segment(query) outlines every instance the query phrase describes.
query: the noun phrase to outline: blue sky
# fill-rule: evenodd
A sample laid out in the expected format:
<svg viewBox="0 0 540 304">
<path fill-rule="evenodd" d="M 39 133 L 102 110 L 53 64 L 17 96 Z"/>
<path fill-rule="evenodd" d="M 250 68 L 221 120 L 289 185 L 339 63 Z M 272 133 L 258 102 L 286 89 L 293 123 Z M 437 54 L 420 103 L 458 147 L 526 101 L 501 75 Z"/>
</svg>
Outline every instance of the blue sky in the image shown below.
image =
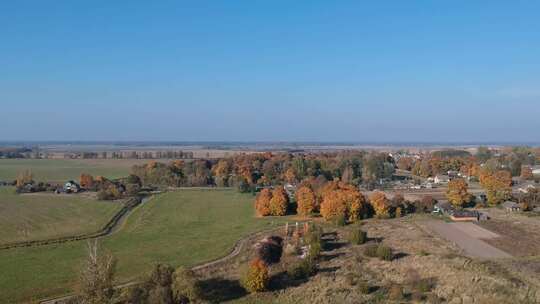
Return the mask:
<svg viewBox="0 0 540 304">
<path fill-rule="evenodd" d="M 540 141 L 540 2 L 536 1 L 269 1 L 22 1 L 0 2 L 0 140 L 99 140 L 370 141 L 384 142 L 395 141 L 471 141 Z"/>
</svg>

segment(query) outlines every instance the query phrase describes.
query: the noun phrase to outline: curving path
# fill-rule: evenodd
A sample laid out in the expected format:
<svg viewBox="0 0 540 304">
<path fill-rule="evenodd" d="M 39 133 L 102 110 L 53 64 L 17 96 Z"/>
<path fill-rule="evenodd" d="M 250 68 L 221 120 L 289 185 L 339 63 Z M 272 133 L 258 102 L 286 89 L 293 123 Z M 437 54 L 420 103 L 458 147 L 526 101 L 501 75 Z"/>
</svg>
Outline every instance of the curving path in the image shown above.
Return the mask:
<svg viewBox="0 0 540 304">
<path fill-rule="evenodd" d="M 220 258 L 203 263 L 190 268 L 194 271 L 196 271 L 211 267 L 218 264 L 223 263 L 237 256 L 242 250 L 246 243 L 253 238 L 275 231 L 284 227 L 284 225 L 267 230 L 259 231 L 250 234 L 242 238 L 235 243 L 231 251 L 226 255 Z M 38 303 L 42 304 L 60 304 L 75 297 L 73 294 L 55 298 L 43 300 Z M 117 285 L 113 288 L 119 289 L 139 284 L 142 282 L 134 281 Z"/>
</svg>

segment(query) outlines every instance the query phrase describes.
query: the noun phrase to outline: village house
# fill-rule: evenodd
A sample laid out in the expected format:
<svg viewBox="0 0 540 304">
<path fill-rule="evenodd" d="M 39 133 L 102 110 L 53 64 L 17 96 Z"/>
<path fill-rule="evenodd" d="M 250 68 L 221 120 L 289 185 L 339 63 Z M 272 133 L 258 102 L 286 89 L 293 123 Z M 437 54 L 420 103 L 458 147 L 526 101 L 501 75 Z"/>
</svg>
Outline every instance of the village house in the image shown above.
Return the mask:
<svg viewBox="0 0 540 304">
<path fill-rule="evenodd" d="M 450 214 L 454 211 L 454 207 L 448 202 L 439 202 L 437 203 L 436 203 L 433 209 L 433 213 L 438 214 Z"/>
<path fill-rule="evenodd" d="M 65 193 L 75 193 L 79 192 L 80 188 L 80 185 L 75 182 L 71 180 L 67 182 L 64 185 L 63 189 Z"/>
<path fill-rule="evenodd" d="M 434 179 L 434 183 L 439 184 L 441 184 L 448 183 L 450 179 L 448 175 L 436 175 Z"/>
</svg>

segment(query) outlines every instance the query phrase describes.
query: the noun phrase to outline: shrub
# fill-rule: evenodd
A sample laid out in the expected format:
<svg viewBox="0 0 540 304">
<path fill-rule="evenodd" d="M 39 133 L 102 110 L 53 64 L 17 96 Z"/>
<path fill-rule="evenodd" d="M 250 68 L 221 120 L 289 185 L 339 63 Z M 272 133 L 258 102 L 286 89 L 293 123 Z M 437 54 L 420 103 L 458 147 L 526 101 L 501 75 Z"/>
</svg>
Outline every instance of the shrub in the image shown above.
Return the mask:
<svg viewBox="0 0 540 304">
<path fill-rule="evenodd" d="M 321 242 L 313 242 L 313 243 L 309 245 L 309 250 L 308 254 L 310 258 L 316 259 L 320 254 L 322 250 L 322 246 Z"/>
<path fill-rule="evenodd" d="M 274 239 L 270 238 L 260 243 L 257 251 L 257 257 L 263 261 L 267 265 L 271 265 L 279 262 L 281 258 L 283 252 L 282 239 L 277 237 L 273 237 Z M 277 239 L 275 238 L 279 238 L 279 240 Z"/>
<path fill-rule="evenodd" d="M 390 247 L 380 244 L 382 245 L 379 245 L 376 251 L 376 253 L 377 257 L 381 259 L 381 260 L 390 261 L 393 259 L 393 255 L 392 250 Z"/>
<path fill-rule="evenodd" d="M 316 272 L 316 266 L 314 260 L 308 257 L 292 265 L 287 271 L 288 276 L 293 279 L 297 280 L 301 279 L 305 279 Z"/>
<path fill-rule="evenodd" d="M 249 292 L 258 292 L 266 290 L 268 286 L 269 281 L 269 277 L 268 268 L 262 260 L 258 259 L 253 259 L 255 260 L 251 261 L 249 266 L 243 277 L 242 282 L 243 287 Z"/>
<path fill-rule="evenodd" d="M 172 287 L 173 297 L 175 299 L 175 303 L 188 303 L 193 302 L 197 300 L 201 297 L 201 290 L 197 278 L 192 270 L 181 267 L 174 272 L 173 279 Z"/>
<path fill-rule="evenodd" d="M 304 235 L 304 240 L 305 244 L 309 246 L 309 256 L 314 259 L 318 257 L 324 246 L 324 242 L 322 239 L 322 235 L 323 231 L 321 227 L 317 226 L 313 226 L 308 233 Z"/>
<path fill-rule="evenodd" d="M 339 227 L 344 227 L 346 224 L 346 220 L 345 215 L 338 215 L 333 218 L 333 220 L 334 224 Z"/>
<path fill-rule="evenodd" d="M 367 239 L 367 234 L 366 232 L 361 230 L 362 229 L 355 229 L 350 233 L 349 237 L 352 244 L 358 245 L 366 243 Z"/>
<path fill-rule="evenodd" d="M 366 246 L 364 250 L 364 255 L 368 257 L 377 257 L 377 253 L 378 249 L 379 246 L 375 244 L 371 244 L 371 245 Z"/>
</svg>

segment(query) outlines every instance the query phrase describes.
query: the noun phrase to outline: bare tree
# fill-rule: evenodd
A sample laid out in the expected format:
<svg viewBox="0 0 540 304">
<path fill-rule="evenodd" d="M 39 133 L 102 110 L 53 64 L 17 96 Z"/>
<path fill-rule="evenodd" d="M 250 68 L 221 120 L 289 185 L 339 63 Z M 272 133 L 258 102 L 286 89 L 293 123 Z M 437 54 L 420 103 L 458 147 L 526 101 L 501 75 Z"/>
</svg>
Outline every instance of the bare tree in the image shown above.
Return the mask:
<svg viewBox="0 0 540 304">
<path fill-rule="evenodd" d="M 89 304 L 101 304 L 110 303 L 113 295 L 113 282 L 116 265 L 116 261 L 112 255 L 106 253 L 102 253 L 99 249 L 98 240 L 88 241 L 87 246 L 88 256 L 82 268 L 79 279 L 80 297 L 80 303 Z"/>
</svg>

